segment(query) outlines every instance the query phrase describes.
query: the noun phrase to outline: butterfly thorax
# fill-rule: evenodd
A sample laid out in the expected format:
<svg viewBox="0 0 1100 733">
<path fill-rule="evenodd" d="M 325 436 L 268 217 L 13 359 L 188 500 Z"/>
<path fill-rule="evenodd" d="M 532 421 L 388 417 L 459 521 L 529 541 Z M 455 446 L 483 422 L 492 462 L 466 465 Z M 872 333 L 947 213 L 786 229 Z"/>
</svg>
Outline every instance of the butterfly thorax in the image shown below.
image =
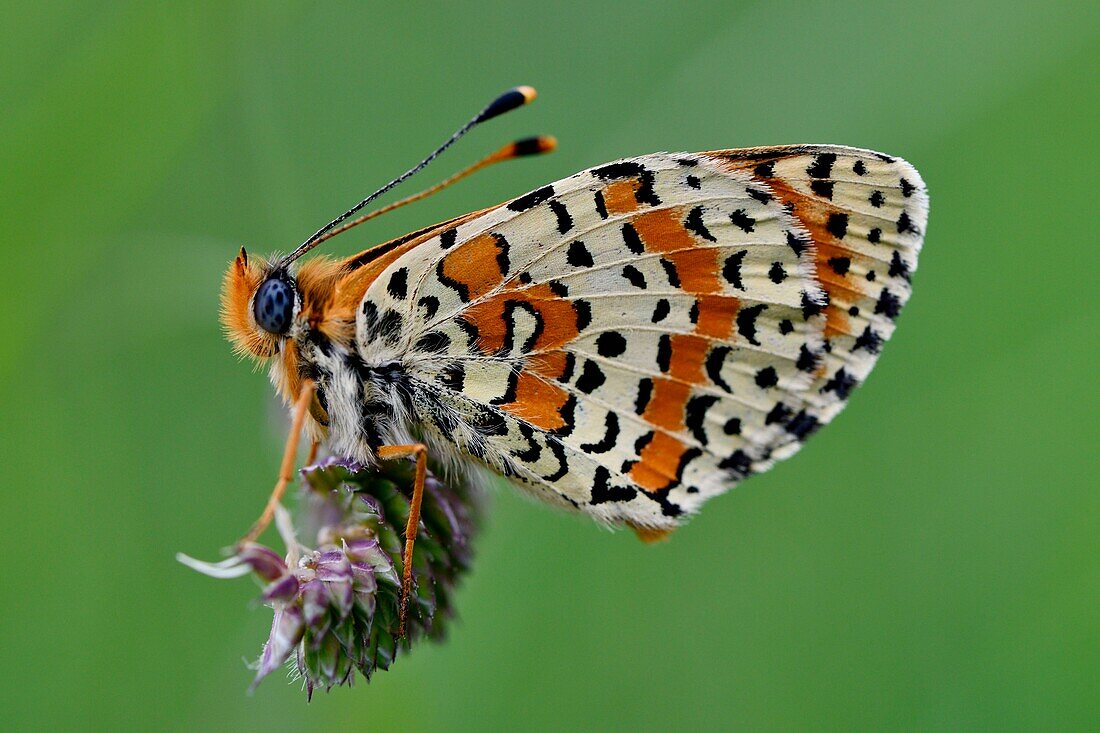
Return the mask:
<svg viewBox="0 0 1100 733">
<path fill-rule="evenodd" d="M 376 450 L 382 445 L 414 443 L 409 427 L 410 397 L 409 378 L 403 363 L 390 359 L 364 359 L 353 344 L 331 339 L 307 326 L 299 331 L 288 345 L 296 354 L 296 371 L 299 380 L 309 379 L 315 383 L 317 391 L 316 404 L 311 412 L 317 428 L 322 432 L 331 452 L 369 463 L 373 462 Z M 277 385 L 287 379 L 284 362 L 275 361 L 272 366 L 272 380 Z"/>
</svg>

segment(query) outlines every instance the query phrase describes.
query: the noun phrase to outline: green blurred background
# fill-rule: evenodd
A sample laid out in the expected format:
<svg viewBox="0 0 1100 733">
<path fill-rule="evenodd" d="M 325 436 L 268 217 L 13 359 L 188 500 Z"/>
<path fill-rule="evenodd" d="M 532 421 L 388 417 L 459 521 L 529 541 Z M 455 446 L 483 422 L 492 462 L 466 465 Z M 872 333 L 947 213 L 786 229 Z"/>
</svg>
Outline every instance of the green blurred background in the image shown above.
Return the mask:
<svg viewBox="0 0 1100 733">
<path fill-rule="evenodd" d="M 594 7 L 594 3 L 316 6 L 310 3 L 50 3 L 9 7 L 0 37 L 0 234 L 5 254 L 0 369 L 3 559 L 0 708 L 5 730 L 496 730 L 1083 729 L 1100 723 L 1100 496 L 1097 490 L 1097 201 L 1100 23 L 1097 3 L 919 3 L 915 4 L 712 2 Z M 498 490 L 475 570 L 458 597 L 462 618 L 447 644 L 422 647 L 373 682 L 313 700 L 273 676 L 250 698 L 242 658 L 257 655 L 270 615 L 249 607 L 255 586 L 204 579 L 173 561 L 177 549 L 210 558 L 242 532 L 260 508 L 278 466 L 280 419 L 265 378 L 234 359 L 216 324 L 218 279 L 236 249 L 287 249 L 354 200 L 415 160 L 498 91 L 522 82 L 540 89 L 538 103 L 479 130 L 424 179 L 435 179 L 515 136 L 549 132 L 562 142 L 555 156 L 511 164 L 331 242 L 341 254 L 626 154 L 798 142 L 838 142 L 902 154 L 920 168 L 931 190 L 931 219 L 914 297 L 875 374 L 844 415 L 796 458 L 719 499 L 670 542 L 653 548 Z"/>
</svg>

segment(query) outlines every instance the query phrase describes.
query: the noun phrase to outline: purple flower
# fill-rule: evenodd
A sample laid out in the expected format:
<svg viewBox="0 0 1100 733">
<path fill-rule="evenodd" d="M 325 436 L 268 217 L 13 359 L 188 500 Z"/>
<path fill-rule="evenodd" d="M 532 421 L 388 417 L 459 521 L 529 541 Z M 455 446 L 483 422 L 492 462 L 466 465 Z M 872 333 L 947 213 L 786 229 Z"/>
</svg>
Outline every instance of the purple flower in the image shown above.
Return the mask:
<svg viewBox="0 0 1100 733">
<path fill-rule="evenodd" d="M 454 585 L 469 565 L 469 539 L 475 532 L 481 504 L 465 488 L 454 490 L 429 477 L 414 558 L 415 593 L 411 599 L 407 638 L 396 639 L 405 521 L 408 515 L 407 487 L 411 486 L 411 470 L 403 464 L 389 464 L 377 469 L 366 469 L 353 461 L 331 458 L 302 471 L 305 483 L 297 526 L 281 506 L 275 520 L 288 550 L 285 559 L 266 546 L 251 543 L 227 560 L 210 564 L 179 555 L 181 562 L 212 577 L 229 578 L 252 574 L 263 584 L 261 598 L 274 612 L 271 630 L 258 663 L 252 687 L 288 660 L 311 696 L 314 688 L 351 684 L 356 669 L 368 680 L 376 669 L 387 669 L 400 649 L 409 650 L 414 640 L 423 636 L 440 637 L 449 616 Z M 301 544 L 297 536 L 304 531 L 317 538 L 311 547 Z"/>
</svg>

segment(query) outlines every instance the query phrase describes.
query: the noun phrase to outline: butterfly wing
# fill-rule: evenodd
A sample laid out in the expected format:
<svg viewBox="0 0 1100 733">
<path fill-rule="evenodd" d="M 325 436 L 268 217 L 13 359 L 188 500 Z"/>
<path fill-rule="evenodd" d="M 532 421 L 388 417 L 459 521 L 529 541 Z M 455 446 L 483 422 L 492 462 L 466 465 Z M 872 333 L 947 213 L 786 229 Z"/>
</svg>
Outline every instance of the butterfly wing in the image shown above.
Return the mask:
<svg viewBox="0 0 1100 733">
<path fill-rule="evenodd" d="M 657 528 L 673 526 L 707 499 L 796 451 L 806 437 L 837 414 L 851 390 L 867 375 L 906 298 L 926 216 L 927 200 L 921 180 L 907 163 L 867 151 L 821 145 L 690 154 L 656 154 L 599 165 L 440 231 L 391 263 L 368 288 L 357 318 L 357 340 L 364 358 L 401 361 L 407 370 L 415 423 L 433 446 L 483 463 L 552 503 L 571 506 L 603 520 Z"/>
</svg>

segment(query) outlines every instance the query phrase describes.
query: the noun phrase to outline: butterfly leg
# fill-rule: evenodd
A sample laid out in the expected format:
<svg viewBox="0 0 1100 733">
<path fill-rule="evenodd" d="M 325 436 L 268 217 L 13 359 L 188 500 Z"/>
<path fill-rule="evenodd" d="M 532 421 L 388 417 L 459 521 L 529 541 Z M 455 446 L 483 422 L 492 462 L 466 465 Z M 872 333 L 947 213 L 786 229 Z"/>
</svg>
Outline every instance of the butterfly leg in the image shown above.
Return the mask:
<svg viewBox="0 0 1100 733">
<path fill-rule="evenodd" d="M 304 466 L 311 466 L 315 464 L 317 456 L 319 452 L 320 445 L 320 441 L 316 439 L 312 439 L 310 447 Z"/>
<path fill-rule="evenodd" d="M 411 457 L 415 457 L 416 461 L 415 477 L 408 519 L 405 530 L 405 547 L 403 557 L 403 566 L 402 589 L 399 610 L 399 627 L 398 638 L 404 638 L 406 631 L 407 608 L 411 590 L 412 578 L 412 560 L 415 540 L 418 533 L 420 513 L 427 472 L 427 448 L 422 444 L 395 446 L 381 446 L 377 452 L 378 459 L 387 460 Z"/>
<path fill-rule="evenodd" d="M 292 426 L 288 436 L 278 479 L 263 512 L 250 529 L 237 543 L 237 548 L 255 540 L 269 525 L 289 483 L 293 478 L 294 466 L 301 432 L 316 388 L 313 382 L 306 380 L 303 384 L 294 407 Z"/>
</svg>

